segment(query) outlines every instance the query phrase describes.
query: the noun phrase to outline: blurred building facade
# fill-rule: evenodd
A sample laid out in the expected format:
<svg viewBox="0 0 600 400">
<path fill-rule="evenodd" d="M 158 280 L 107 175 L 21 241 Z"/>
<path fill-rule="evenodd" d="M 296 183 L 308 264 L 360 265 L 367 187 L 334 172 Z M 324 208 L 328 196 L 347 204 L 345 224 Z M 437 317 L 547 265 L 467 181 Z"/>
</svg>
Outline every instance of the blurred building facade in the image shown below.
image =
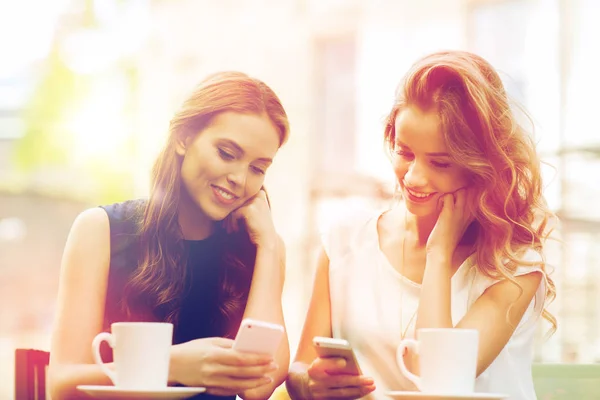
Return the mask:
<svg viewBox="0 0 600 400">
<path fill-rule="evenodd" d="M 549 204 L 563 219 L 558 234 L 563 244 L 551 244 L 547 260 L 552 264 L 559 297 L 550 309 L 559 321 L 559 331 L 536 351 L 538 361 L 596 362 L 600 357 L 599 297 L 600 249 L 592 243 L 600 237 L 600 210 L 594 206 L 600 199 L 600 136 L 594 116 L 600 84 L 600 50 L 592 38 L 600 37 L 600 28 L 592 18 L 600 14 L 600 3 L 594 0 L 428 0 L 418 2 L 383 0 L 229 0 L 220 2 L 188 0 L 137 0 L 129 2 L 91 1 L 96 22 L 91 29 L 64 22 L 62 28 L 70 53 L 69 65 L 88 78 L 96 90 L 81 132 L 82 154 L 122 166 L 111 177 L 127 176 L 136 196 L 146 195 L 149 169 L 165 138 L 171 115 L 198 81 L 215 70 L 240 70 L 264 80 L 278 93 L 289 115 L 292 129 L 290 140 L 280 152 L 267 178 L 275 222 L 287 245 L 288 263 L 284 305 L 293 354 L 298 340 L 310 293 L 320 228 L 354 207 L 380 208 L 390 204 L 394 185 L 388 159 L 383 150 L 383 120 L 392 105 L 395 87 L 409 66 L 420 56 L 441 49 L 466 49 L 480 53 L 502 72 L 508 92 L 530 112 L 536 124 L 535 137 L 545 160 L 552 166 L 544 170 Z M 51 314 L 58 276 L 59 256 L 70 224 L 78 211 L 96 202 L 94 189 L 72 185 L 63 190 L 66 181 L 27 176 L 28 185 L 13 182 L 25 179 L 7 160 L 20 138 L 18 104 L 9 104 L 6 89 L 17 86 L 24 93 L 31 89 L 16 79 L 0 81 L 0 181 L 14 184 L 0 184 L 0 224 L 13 239 L 20 226 L 28 233 L 21 240 L 41 244 L 46 236 L 54 238 L 37 251 L 41 259 L 33 261 L 26 255 L 31 246 L 5 253 L 9 242 L 0 232 L 0 278 L 4 285 L 17 279 L 11 271 L 33 271 L 32 264 L 53 274 L 53 283 L 38 293 Z M 52 215 L 55 220 L 27 219 L 32 209 L 42 210 L 41 204 L 52 204 L 65 211 Z M 72 3 L 67 14 L 72 22 L 87 11 Z M 1 334 L 8 338 L 17 329 L 6 323 L 3 311 Z M 72 164 L 54 173 L 73 182 Z M 50 186 L 65 195 L 50 203 L 46 196 Z M 47 333 L 47 320 L 29 329 Z M 8 291 L 2 291 L 3 304 L 10 304 Z M 119 52 L 109 52 L 116 40 L 120 42 Z M 129 24 L 137 29 L 119 30 Z M 16 194 L 26 200 L 15 203 Z M 94 38 L 97 47 L 86 43 Z M 56 226 L 54 234 L 45 231 Z"/>
</svg>

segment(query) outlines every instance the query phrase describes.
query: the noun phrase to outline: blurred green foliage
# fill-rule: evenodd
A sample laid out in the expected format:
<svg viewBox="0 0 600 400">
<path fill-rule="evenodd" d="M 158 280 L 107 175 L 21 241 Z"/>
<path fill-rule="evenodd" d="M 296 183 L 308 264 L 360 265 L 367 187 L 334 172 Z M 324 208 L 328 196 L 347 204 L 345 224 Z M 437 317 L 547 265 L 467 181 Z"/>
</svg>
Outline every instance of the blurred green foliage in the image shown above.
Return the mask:
<svg viewBox="0 0 600 400">
<path fill-rule="evenodd" d="M 15 148 L 14 159 L 16 166 L 25 171 L 30 172 L 40 168 L 51 166 L 67 166 L 69 162 L 69 143 L 73 140 L 64 125 L 65 119 L 69 112 L 86 93 L 86 79 L 70 71 L 61 59 L 56 45 L 48 57 L 39 83 L 26 109 L 24 118 L 25 126 L 24 136 L 17 144 Z"/>
<path fill-rule="evenodd" d="M 129 161 L 135 149 L 135 143 L 130 139 L 125 147 L 126 155 L 122 150 L 114 149 L 116 157 L 95 158 L 77 162 L 76 133 L 68 124 L 70 118 L 86 100 L 95 78 L 93 74 L 83 75 L 72 71 L 61 57 L 61 36 L 57 34 L 51 51 L 42 65 L 36 87 L 24 113 L 24 136 L 15 144 L 13 156 L 14 165 L 20 173 L 19 180 L 26 180 L 34 176 L 50 171 L 54 174 L 64 171 L 78 178 L 65 187 L 65 183 L 58 179 L 54 187 L 52 182 L 45 182 L 43 191 L 64 197 L 79 198 L 101 203 L 116 201 L 132 197 L 134 193 L 134 180 Z M 97 28 L 97 22 L 93 14 L 93 5 L 91 0 L 86 0 L 86 5 L 79 16 L 75 29 Z M 135 69 L 123 71 L 129 83 L 129 95 L 135 88 Z M 102 110 L 98 110 L 98 118 L 102 118 Z M 18 186 L 30 186 L 22 183 Z"/>
</svg>

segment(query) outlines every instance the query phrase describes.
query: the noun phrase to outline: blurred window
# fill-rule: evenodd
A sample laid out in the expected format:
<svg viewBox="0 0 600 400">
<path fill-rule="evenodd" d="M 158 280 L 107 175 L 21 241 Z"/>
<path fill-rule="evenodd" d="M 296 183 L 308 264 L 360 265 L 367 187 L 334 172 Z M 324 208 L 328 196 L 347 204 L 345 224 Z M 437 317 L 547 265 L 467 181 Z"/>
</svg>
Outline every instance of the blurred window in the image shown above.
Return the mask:
<svg viewBox="0 0 600 400">
<path fill-rule="evenodd" d="M 356 135 L 356 43 L 354 35 L 317 38 L 315 49 L 316 94 L 314 103 L 316 119 L 312 149 L 316 152 L 315 156 L 317 171 L 338 172 L 348 172 L 354 168 Z"/>
</svg>

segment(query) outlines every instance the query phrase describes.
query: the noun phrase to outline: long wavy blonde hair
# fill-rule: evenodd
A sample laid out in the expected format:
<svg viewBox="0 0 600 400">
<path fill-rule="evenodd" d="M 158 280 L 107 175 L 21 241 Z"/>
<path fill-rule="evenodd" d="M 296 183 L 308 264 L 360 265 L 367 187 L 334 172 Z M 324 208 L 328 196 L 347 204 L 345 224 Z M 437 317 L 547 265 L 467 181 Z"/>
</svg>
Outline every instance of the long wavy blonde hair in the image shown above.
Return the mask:
<svg viewBox="0 0 600 400">
<path fill-rule="evenodd" d="M 186 254 L 183 237 L 178 221 L 178 207 L 182 188 L 181 173 L 182 157 L 176 153 L 176 142 L 186 137 L 200 134 L 216 115 L 226 112 L 248 113 L 268 116 L 277 129 L 280 139 L 280 146 L 286 142 L 289 132 L 288 118 L 279 98 L 266 83 L 240 72 L 220 72 L 204 79 L 171 119 L 168 140 L 153 167 L 150 195 L 140 222 L 140 262 L 125 288 L 123 306 L 130 317 L 152 318 L 175 323 L 178 319 L 182 294 L 186 287 Z M 220 313 L 228 324 L 224 336 L 234 335 L 244 311 L 254 267 L 256 248 L 250 241 L 246 231 L 242 231 L 228 235 L 223 239 L 224 251 L 222 262 L 224 271 L 219 296 Z"/>
<path fill-rule="evenodd" d="M 409 106 L 415 106 L 423 110 L 436 110 L 440 118 L 442 130 L 449 153 L 455 164 L 467 171 L 471 185 L 477 189 L 475 205 L 475 221 L 470 230 L 478 233 L 473 239 L 477 266 L 484 275 L 497 279 L 505 278 L 520 287 L 513 277 L 518 265 L 540 265 L 544 272 L 546 283 L 546 305 L 556 297 L 556 287 L 548 273 L 543 250 L 544 245 L 552 230 L 551 221 L 557 218 L 548 208 L 542 193 L 540 162 L 532 138 L 516 120 L 502 82 L 498 74 L 486 60 L 472 53 L 460 51 L 435 52 L 417 61 L 408 72 L 397 91 L 394 105 L 386 120 L 384 139 L 387 147 L 392 151 L 395 138 L 394 125 L 396 117 L 401 110 Z M 533 249 L 542 255 L 542 263 L 528 261 L 523 258 L 525 251 Z M 551 332 L 556 331 L 556 319 L 544 307 L 543 316 L 551 325 Z"/>
</svg>

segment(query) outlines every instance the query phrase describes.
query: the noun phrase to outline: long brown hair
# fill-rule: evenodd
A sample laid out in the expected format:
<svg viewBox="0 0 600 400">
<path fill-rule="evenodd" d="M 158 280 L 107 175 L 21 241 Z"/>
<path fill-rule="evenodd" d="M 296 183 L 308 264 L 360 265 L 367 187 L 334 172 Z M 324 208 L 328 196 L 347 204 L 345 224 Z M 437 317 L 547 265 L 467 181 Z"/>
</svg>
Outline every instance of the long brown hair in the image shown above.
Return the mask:
<svg viewBox="0 0 600 400">
<path fill-rule="evenodd" d="M 395 103 L 387 118 L 384 136 L 387 148 L 393 149 L 395 138 L 394 124 L 397 114 L 406 107 L 415 106 L 425 111 L 434 111 L 438 114 L 448 151 L 454 162 L 468 173 L 471 185 L 477 189 L 474 224 L 478 233 L 474 239 L 477 268 L 486 275 L 498 279 L 505 278 L 518 285 L 513 277 L 518 265 L 540 265 L 524 260 L 524 254 L 529 248 L 539 252 L 542 258 L 541 266 L 545 276 L 547 301 L 552 301 L 556 294 L 555 286 L 547 271 L 543 253 L 544 244 L 551 232 L 549 221 L 556 218 L 548 208 L 542 194 L 540 163 L 532 138 L 516 120 L 500 77 L 491 65 L 481 57 L 471 53 L 458 51 L 432 53 L 414 64 L 397 90 Z M 542 316 L 552 324 L 552 332 L 556 327 L 556 319 L 545 309 Z"/>
<path fill-rule="evenodd" d="M 177 322 L 182 294 L 186 287 L 186 254 L 183 236 L 178 221 L 178 207 L 180 199 L 182 157 L 176 153 L 176 142 L 186 137 L 200 134 L 217 114 L 228 112 L 262 114 L 267 115 L 278 130 L 281 146 L 287 140 L 289 129 L 287 115 L 277 95 L 265 83 L 239 72 L 222 72 L 210 76 L 200 83 L 171 120 L 167 143 L 155 162 L 152 173 L 151 189 L 140 226 L 140 263 L 125 288 L 124 307 L 129 316 L 136 314 L 169 322 Z M 224 249 L 223 266 L 219 304 L 221 314 L 229 323 L 226 334 L 231 334 L 231 330 L 239 323 L 244 310 L 254 266 L 255 247 L 250 241 L 245 231 L 226 236 L 223 240 Z M 215 234 L 224 234 L 221 229 Z"/>
</svg>

